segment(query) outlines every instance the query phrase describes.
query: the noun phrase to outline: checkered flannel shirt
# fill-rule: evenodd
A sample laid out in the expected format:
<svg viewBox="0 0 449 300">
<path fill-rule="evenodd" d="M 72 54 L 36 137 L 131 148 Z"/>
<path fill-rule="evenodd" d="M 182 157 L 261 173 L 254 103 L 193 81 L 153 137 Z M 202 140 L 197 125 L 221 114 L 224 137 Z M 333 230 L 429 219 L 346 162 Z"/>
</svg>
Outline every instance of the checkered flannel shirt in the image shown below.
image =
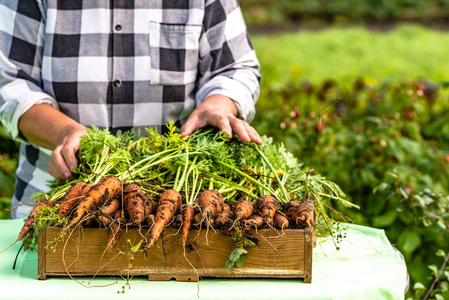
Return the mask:
<svg viewBox="0 0 449 300">
<path fill-rule="evenodd" d="M 259 64 L 249 38 L 237 0 L 161 0 L 157 1 L 103 0 L 81 1 L 29 0 L 1 0 L 0 8 L 0 120 L 6 130 L 13 138 L 20 139 L 17 123 L 21 115 L 34 104 L 47 102 L 83 125 L 109 128 L 112 132 L 131 128 L 158 127 L 159 132 L 173 119 L 179 127 L 197 105 L 210 95 L 221 94 L 233 99 L 238 109 L 240 118 L 250 122 L 254 116 L 260 81 Z M 30 196 L 37 191 L 46 191 L 48 180 L 52 179 L 48 173 L 48 164 L 50 152 L 24 141 L 21 145 L 13 205 L 30 202 Z M 12 213 L 13 218 L 26 217 L 30 207 L 21 206 Z"/>
</svg>

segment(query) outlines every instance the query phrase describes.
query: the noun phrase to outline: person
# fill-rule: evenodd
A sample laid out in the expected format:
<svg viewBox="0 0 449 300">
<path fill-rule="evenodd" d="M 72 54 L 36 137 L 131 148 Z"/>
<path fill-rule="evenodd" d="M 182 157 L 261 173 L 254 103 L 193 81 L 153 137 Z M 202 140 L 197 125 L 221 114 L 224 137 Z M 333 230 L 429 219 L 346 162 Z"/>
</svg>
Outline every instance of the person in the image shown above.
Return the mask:
<svg viewBox="0 0 449 300">
<path fill-rule="evenodd" d="M 86 133 L 89 126 L 107 128 L 113 133 L 122 130 L 156 127 L 160 133 L 172 119 L 179 128 L 183 137 L 190 135 L 195 130 L 211 124 L 231 135 L 237 135 L 242 141 L 261 143 L 260 135 L 249 123 L 255 115 L 255 106 L 260 90 L 260 67 L 237 0 L 183 0 L 135 1 L 117 0 L 105 1 L 1 0 L 0 8 L 0 120 L 9 136 L 22 142 L 12 206 L 11 218 L 25 218 L 32 206 L 18 204 L 29 203 L 32 193 L 48 190 L 48 179 L 69 180 L 72 176 L 71 171 L 77 167 L 75 154 L 79 147 L 79 138 Z"/>
</svg>

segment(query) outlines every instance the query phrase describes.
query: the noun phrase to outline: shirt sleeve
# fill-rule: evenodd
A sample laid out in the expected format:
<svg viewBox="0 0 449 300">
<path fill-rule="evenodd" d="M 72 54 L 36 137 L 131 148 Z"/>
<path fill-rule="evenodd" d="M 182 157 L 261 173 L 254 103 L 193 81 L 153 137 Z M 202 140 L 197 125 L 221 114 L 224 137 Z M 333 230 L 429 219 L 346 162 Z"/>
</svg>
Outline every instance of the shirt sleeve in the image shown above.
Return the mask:
<svg viewBox="0 0 449 300">
<path fill-rule="evenodd" d="M 58 108 L 58 105 L 54 98 L 42 91 L 41 67 L 43 47 L 44 27 L 44 23 L 42 15 L 42 9 L 38 6 L 37 1 L 26 0 L 12 1 L 7 0 L 0 3 L 0 120 L 6 131 L 12 138 L 17 139 L 23 142 L 19 135 L 18 124 L 19 118 L 32 106 L 39 103 L 46 103 Z"/>
<path fill-rule="evenodd" d="M 237 1 L 233 0 L 216 0 L 208 3 L 205 9 L 205 16 L 203 22 L 203 32 L 200 38 L 199 61 L 199 71 L 200 77 L 196 101 L 198 105 L 210 95 L 221 94 L 232 99 L 236 105 L 239 113 L 239 117 L 248 122 L 254 118 L 255 112 L 255 107 L 260 91 L 260 67 L 256 54 L 249 37 L 242 13 Z"/>
</svg>

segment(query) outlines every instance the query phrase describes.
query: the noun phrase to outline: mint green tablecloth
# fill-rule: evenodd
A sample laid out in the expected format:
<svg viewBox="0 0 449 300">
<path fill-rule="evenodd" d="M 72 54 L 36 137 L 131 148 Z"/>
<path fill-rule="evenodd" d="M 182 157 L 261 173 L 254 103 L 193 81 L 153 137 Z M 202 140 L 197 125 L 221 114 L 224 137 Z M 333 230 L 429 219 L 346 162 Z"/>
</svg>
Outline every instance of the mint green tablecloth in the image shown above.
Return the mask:
<svg viewBox="0 0 449 300">
<path fill-rule="evenodd" d="M 20 246 L 19 243 L 0 255 L 0 299 L 117 299 L 198 299 L 198 290 L 200 299 L 349 299 L 404 299 L 404 291 L 406 284 L 406 267 L 398 252 L 392 248 L 383 230 L 347 224 L 346 236 L 340 244 L 341 249 L 337 250 L 331 240 L 319 239 L 313 255 L 312 284 L 305 284 L 301 279 L 202 279 L 198 284 L 194 282 L 153 282 L 141 277 L 132 279 L 130 283 L 131 288 L 126 290 L 124 294 L 118 294 L 125 282 L 122 278 L 113 279 L 108 277 L 96 278 L 91 282 L 91 278 L 83 277 L 77 279 L 80 283 L 68 278 L 51 277 L 46 280 L 37 280 L 37 253 L 29 252 L 19 255 L 16 268 L 12 269 L 15 256 Z M 1 220 L 0 225 L 0 248 L 3 250 L 15 240 L 23 222 L 22 220 Z M 79 283 L 86 285 L 103 287 L 85 287 Z"/>
</svg>

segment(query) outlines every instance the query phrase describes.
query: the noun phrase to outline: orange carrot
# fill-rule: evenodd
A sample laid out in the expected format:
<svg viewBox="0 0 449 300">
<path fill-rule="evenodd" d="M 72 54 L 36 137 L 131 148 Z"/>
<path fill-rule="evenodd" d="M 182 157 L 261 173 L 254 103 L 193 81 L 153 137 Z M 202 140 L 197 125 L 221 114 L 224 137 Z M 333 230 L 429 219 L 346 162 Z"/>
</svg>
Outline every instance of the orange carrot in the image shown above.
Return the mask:
<svg viewBox="0 0 449 300">
<path fill-rule="evenodd" d="M 174 222 L 179 225 L 182 225 L 183 219 L 183 212 L 179 213 L 177 213 L 174 218 Z"/>
<path fill-rule="evenodd" d="M 201 193 L 198 199 L 198 203 L 200 207 L 200 211 L 202 215 L 202 219 L 210 221 L 211 219 L 215 219 L 223 210 L 224 202 L 223 196 L 217 191 L 213 190 L 206 190 Z"/>
<path fill-rule="evenodd" d="M 111 175 L 103 178 L 95 185 L 90 189 L 83 199 L 79 202 L 75 212 L 71 221 L 68 226 L 70 227 L 76 224 L 81 220 L 84 215 L 95 207 L 108 200 L 114 197 L 121 192 L 122 188 L 120 180 L 116 177 Z"/>
<path fill-rule="evenodd" d="M 149 214 L 146 218 L 146 222 L 148 225 L 152 225 L 154 224 L 155 216 L 154 214 Z"/>
<path fill-rule="evenodd" d="M 302 202 L 297 200 L 291 200 L 284 205 L 283 210 L 287 216 L 288 216 L 299 226 L 305 226 L 312 227 L 313 216 L 313 212 L 312 209 Z"/>
<path fill-rule="evenodd" d="M 92 183 L 86 183 L 83 187 L 80 192 L 80 196 L 83 197 L 85 196 L 90 189 L 91 188 L 94 186 Z"/>
<path fill-rule="evenodd" d="M 59 207 L 58 208 L 58 213 L 61 218 L 65 218 L 68 215 L 72 208 L 78 201 L 80 197 L 80 193 L 83 188 L 86 184 L 87 183 L 82 182 L 78 182 L 72 186 L 66 193 L 64 197 L 58 202 Z"/>
<path fill-rule="evenodd" d="M 262 227 L 264 224 L 264 220 L 261 216 L 257 215 L 252 215 L 246 220 L 245 221 L 245 226 L 254 226 L 258 228 Z"/>
<path fill-rule="evenodd" d="M 194 216 L 195 212 L 195 208 L 192 206 L 186 206 L 183 211 L 182 218 L 182 236 L 181 234 L 182 248 L 185 253 L 187 239 L 188 235 Z"/>
<path fill-rule="evenodd" d="M 181 194 L 175 190 L 171 189 L 165 191 L 161 196 L 159 200 L 155 218 L 153 225 L 151 229 L 149 238 L 147 244 L 144 249 L 145 251 L 155 245 L 166 225 L 172 220 L 174 216 L 181 206 L 182 201 L 181 198 Z"/>
<path fill-rule="evenodd" d="M 144 194 L 143 190 L 136 184 L 130 184 L 125 186 L 123 190 L 124 196 L 124 206 L 129 216 L 131 222 L 137 225 L 141 224 L 145 218 L 145 213 L 144 202 L 149 201 L 148 197 Z"/>
<path fill-rule="evenodd" d="M 100 215 L 99 215 L 95 218 L 97 218 L 97 222 L 99 223 L 100 227 L 101 225 L 106 227 L 111 225 L 112 221 L 110 216 Z"/>
<path fill-rule="evenodd" d="M 118 194 L 108 202 L 100 209 L 100 213 L 105 216 L 109 216 L 113 215 L 116 210 L 120 207 L 121 201 L 121 196 L 122 195 Z"/>
<path fill-rule="evenodd" d="M 27 234 L 29 231 L 33 229 L 35 219 L 34 218 L 35 215 L 43 208 L 53 206 L 53 204 L 50 200 L 46 199 L 44 199 L 37 201 L 37 202 L 27 218 L 19 234 L 18 239 L 19 240 L 23 239 Z"/>
<path fill-rule="evenodd" d="M 147 195 L 147 196 L 145 199 L 143 204 L 144 208 L 144 218 L 147 219 L 149 215 L 153 214 L 153 213 L 156 209 L 156 205 L 154 201 L 152 196 L 151 195 Z"/>
<path fill-rule="evenodd" d="M 233 222 L 237 222 L 239 221 L 248 219 L 253 213 L 254 208 L 252 203 L 250 201 L 246 200 L 241 200 L 236 204 L 235 209 L 235 221 Z"/>
<path fill-rule="evenodd" d="M 233 216 L 234 214 L 231 210 L 227 209 L 224 209 L 220 215 L 215 219 L 215 225 L 217 225 L 219 227 L 224 227 L 230 220 Z M 229 208 L 229 205 L 228 206 Z"/>
<path fill-rule="evenodd" d="M 23 226 L 20 232 L 19 233 L 18 238 L 9 246 L 5 249 L 1 251 L 0 252 L 1 253 L 7 250 L 13 246 L 14 244 L 23 239 L 30 233 L 33 232 L 34 228 L 35 215 L 43 208 L 53 206 L 53 204 L 50 200 L 46 199 L 42 199 L 42 200 L 37 201 L 35 205 L 31 211 L 29 215 L 25 221 Z"/>
<path fill-rule="evenodd" d="M 194 215 L 193 222 L 196 224 L 198 224 L 202 222 L 202 220 L 201 213 L 198 213 Z"/>
<path fill-rule="evenodd" d="M 257 210 L 264 219 L 267 224 L 272 224 L 273 222 L 273 218 L 275 214 L 277 209 L 278 203 L 277 199 L 274 196 L 270 195 L 264 195 L 260 197 L 259 197 L 256 203 L 256 208 Z"/>
<path fill-rule="evenodd" d="M 109 225 L 108 236 L 107 248 L 110 252 L 113 249 L 118 242 L 120 238 L 121 234 L 121 221 L 123 222 L 123 220 L 121 220 L 121 215 L 122 211 L 121 208 L 114 213 L 114 219 L 110 226 Z"/>
<path fill-rule="evenodd" d="M 273 219 L 274 222 L 277 227 L 281 229 L 287 228 L 289 225 L 288 219 L 286 217 L 279 213 L 276 213 Z"/>
</svg>

